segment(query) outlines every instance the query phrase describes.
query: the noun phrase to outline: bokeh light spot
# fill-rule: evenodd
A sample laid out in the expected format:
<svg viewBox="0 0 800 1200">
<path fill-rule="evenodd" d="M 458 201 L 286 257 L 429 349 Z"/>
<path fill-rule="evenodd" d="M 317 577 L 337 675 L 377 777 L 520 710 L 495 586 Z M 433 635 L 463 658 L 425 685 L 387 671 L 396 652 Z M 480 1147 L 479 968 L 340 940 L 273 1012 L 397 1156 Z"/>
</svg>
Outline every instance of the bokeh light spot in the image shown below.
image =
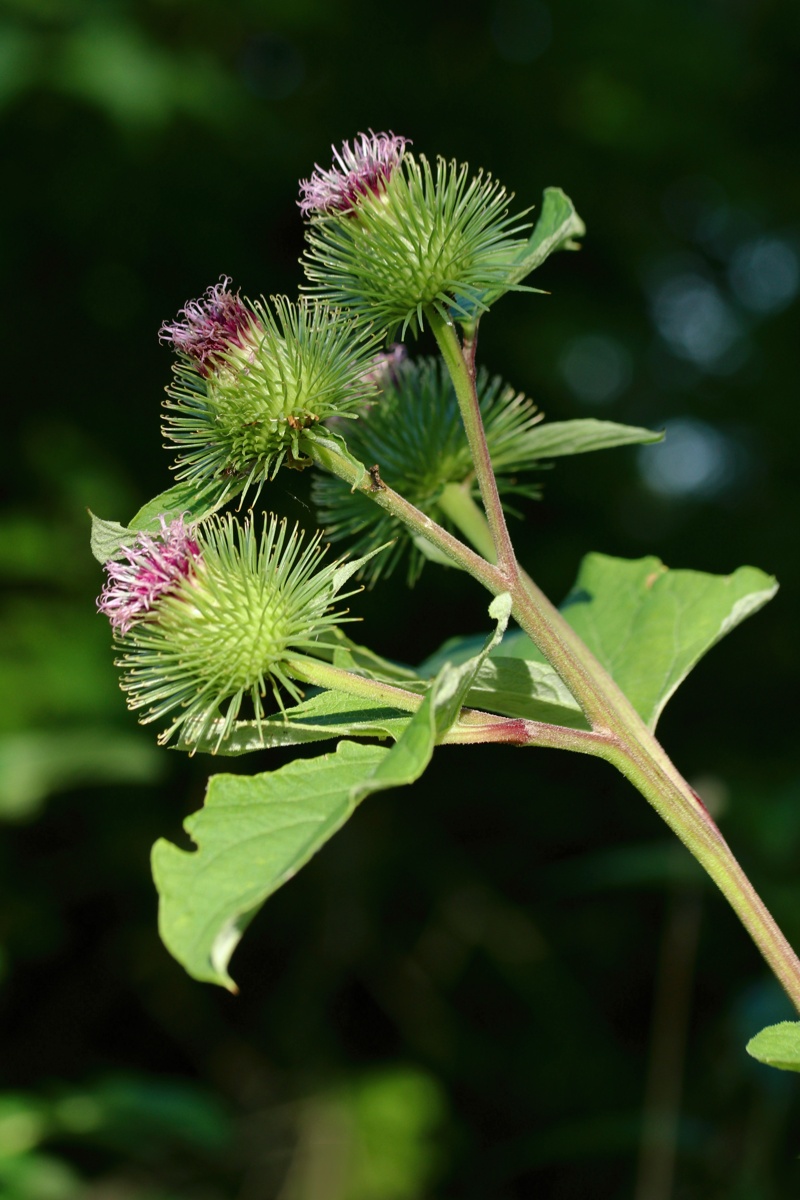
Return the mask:
<svg viewBox="0 0 800 1200">
<path fill-rule="evenodd" d="M 653 316 L 657 329 L 674 354 L 690 361 L 702 368 L 714 368 L 734 346 L 742 331 L 733 311 L 716 286 L 700 274 L 686 273 L 669 278 L 657 288 L 653 301 Z"/>
<path fill-rule="evenodd" d="M 739 448 L 726 436 L 707 422 L 687 417 L 666 422 L 666 439 L 656 446 L 641 447 L 638 452 L 638 466 L 641 478 L 650 490 L 663 497 L 703 499 L 717 495 L 730 487 L 739 473 L 741 466 Z"/>
<path fill-rule="evenodd" d="M 797 294 L 800 283 L 800 265 L 797 253 L 789 242 L 779 237 L 764 236 L 746 242 L 737 249 L 732 258 L 729 275 L 731 286 L 738 300 L 751 311 L 765 314 L 779 311 L 788 306 Z"/>
</svg>

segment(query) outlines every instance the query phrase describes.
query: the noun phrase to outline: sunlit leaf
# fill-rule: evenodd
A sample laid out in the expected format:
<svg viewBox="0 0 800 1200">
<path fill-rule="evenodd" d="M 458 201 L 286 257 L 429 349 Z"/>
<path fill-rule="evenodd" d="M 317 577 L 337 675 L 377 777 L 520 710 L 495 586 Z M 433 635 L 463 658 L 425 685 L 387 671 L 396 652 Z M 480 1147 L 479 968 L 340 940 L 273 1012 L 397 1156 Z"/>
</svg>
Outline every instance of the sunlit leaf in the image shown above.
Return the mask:
<svg viewBox="0 0 800 1200">
<path fill-rule="evenodd" d="M 193 977 L 235 989 L 227 969 L 230 958 L 248 924 L 269 895 L 295 874 L 346 821 L 365 797 L 377 791 L 412 783 L 426 770 L 436 744 L 456 721 L 465 697 L 490 650 L 503 636 L 510 610 L 510 596 L 500 595 L 489 608 L 497 626 L 477 656 L 457 667 L 444 666 L 395 745 L 390 750 L 342 741 L 333 753 L 314 759 L 297 760 L 280 769 L 254 776 L 218 775 L 210 778 L 204 808 L 186 820 L 185 827 L 198 848 L 188 853 L 161 839 L 153 849 L 153 874 L 160 897 L 160 931 L 166 946 Z"/>
<path fill-rule="evenodd" d="M 757 568 L 743 567 L 726 577 L 688 570 L 670 570 L 655 556 L 631 561 L 591 553 L 583 560 L 576 583 L 562 606 L 565 617 L 603 664 L 649 726 L 653 729 L 666 703 L 702 656 L 718 641 L 773 597 L 778 583 Z"/>
<path fill-rule="evenodd" d="M 742 567 L 727 577 L 689 570 L 670 570 L 656 556 L 628 561 L 594 553 L 584 558 L 575 584 L 561 607 L 566 618 L 614 679 L 652 729 L 666 704 L 700 658 L 718 641 L 775 596 L 778 586 L 774 578 L 754 567 Z M 417 669 L 420 675 L 430 678 L 444 661 L 459 662 L 473 655 L 481 639 L 477 635 L 451 639 Z M 544 664 L 543 656 L 523 630 L 511 630 L 491 658 L 522 659 L 530 663 Z M 508 715 L 526 715 L 503 709 L 496 710 Z M 524 686 L 523 677 L 518 673 L 516 687 Z M 470 696 L 469 703 L 478 706 L 477 700 Z"/>
<path fill-rule="evenodd" d="M 489 658 L 482 666 L 466 698 L 466 703 L 471 707 L 508 716 L 584 729 L 588 727 L 580 707 L 550 664 L 498 656 Z"/>
<path fill-rule="evenodd" d="M 800 1021 L 792 1022 L 786 1021 L 763 1029 L 748 1042 L 746 1049 L 751 1056 L 763 1063 L 781 1070 L 800 1072 Z"/>
<path fill-rule="evenodd" d="M 663 440 L 663 432 L 590 418 L 559 422 L 543 423 L 537 426 L 526 435 L 526 449 L 532 458 L 540 460 L 618 447 L 626 445 L 654 443 Z"/>
<path fill-rule="evenodd" d="M 104 520 L 89 511 L 91 522 L 90 547 L 92 553 L 96 560 L 102 564 L 121 557 L 121 547 L 134 544 L 135 535 L 131 530 L 117 522 Z"/>
</svg>

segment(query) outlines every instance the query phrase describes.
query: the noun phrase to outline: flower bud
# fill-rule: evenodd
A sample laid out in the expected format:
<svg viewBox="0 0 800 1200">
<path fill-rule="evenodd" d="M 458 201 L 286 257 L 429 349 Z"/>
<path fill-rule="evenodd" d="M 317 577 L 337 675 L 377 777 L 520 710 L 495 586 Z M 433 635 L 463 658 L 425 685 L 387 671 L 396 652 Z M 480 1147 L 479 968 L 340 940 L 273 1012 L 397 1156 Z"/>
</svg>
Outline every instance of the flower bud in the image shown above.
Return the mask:
<svg viewBox="0 0 800 1200">
<path fill-rule="evenodd" d="M 377 341 L 376 335 L 324 304 L 303 297 L 297 305 L 282 297 L 273 297 L 271 307 L 264 301 L 246 302 L 247 326 L 239 316 L 232 319 L 236 328 L 223 350 L 216 347 L 223 338 L 221 323 L 211 323 L 205 348 L 189 361 L 187 338 L 169 334 L 177 348 L 183 346 L 181 359 L 174 367 L 176 381 L 167 391 L 164 435 L 179 450 L 176 477 L 202 489 L 214 486 L 222 495 L 260 485 L 274 476 L 284 461 L 294 466 L 306 465 L 303 446 L 320 422 L 334 416 L 349 417 L 376 391 L 369 374 Z M 195 311 L 190 304 L 183 311 Z"/>
<path fill-rule="evenodd" d="M 391 337 L 396 330 L 418 332 L 423 324 L 425 311 L 432 308 L 445 318 L 472 320 L 487 308 L 486 294 L 508 286 L 509 269 L 526 244 L 517 236 L 528 227 L 507 212 L 509 198 L 504 188 L 482 172 L 470 177 L 467 166 L 438 159 L 434 170 L 423 155 L 418 160 L 408 152 L 381 177 L 379 186 L 358 188 L 339 183 L 340 202 L 324 202 L 323 172 L 304 185 L 307 197 L 300 205 L 310 217 L 304 266 L 317 294 L 331 302 L 351 309 L 361 320 L 370 320 Z M 310 195 L 319 195 L 319 203 L 312 203 Z"/>
<path fill-rule="evenodd" d="M 291 656 L 312 652 L 320 634 L 347 617 L 330 609 L 349 572 L 335 561 L 323 566 L 319 532 L 306 543 L 302 534 L 273 517 L 266 518 L 259 536 L 251 519 L 241 524 L 229 516 L 212 520 L 192 535 L 184 530 L 184 558 L 177 552 L 177 521 L 152 538 L 141 535 L 129 553 L 130 572 L 124 575 L 113 562 L 106 565 L 114 598 L 99 605 L 110 618 L 121 653 L 122 684 L 130 709 L 143 710 L 142 724 L 172 713 L 172 722 L 159 738 L 163 744 L 182 726 L 185 740 L 198 740 L 222 712 L 217 748 L 229 734 L 245 703 L 258 724 L 265 718 L 265 697 L 270 694 L 279 710 L 283 710 L 281 687 L 295 701 L 302 696 L 291 675 Z M 166 576 L 165 564 L 174 568 L 166 585 L 152 589 L 143 605 L 139 601 L 144 579 Z"/>
<path fill-rule="evenodd" d="M 364 411 L 360 420 L 348 426 L 345 435 L 349 451 L 363 463 L 379 463 L 381 479 L 439 524 L 453 530 L 442 496 L 449 484 L 458 486 L 477 499 L 479 492 L 469 447 L 452 382 L 441 359 L 425 358 L 396 363 L 383 375 L 381 400 Z M 385 510 L 378 510 L 368 496 L 351 490 L 336 477 L 320 474 L 313 479 L 312 492 L 321 524 L 332 541 L 346 540 L 355 554 L 363 554 L 387 542 L 393 543 L 387 553 L 369 562 L 363 571 L 373 581 L 390 573 L 408 553 L 408 579 L 414 583 L 426 560 L 406 527 Z M 538 496 L 539 488 L 530 480 L 520 480 L 519 474 L 534 471 L 540 463 L 533 433 L 543 418 L 531 401 L 482 369 L 477 378 L 478 399 L 500 495 Z"/>
</svg>

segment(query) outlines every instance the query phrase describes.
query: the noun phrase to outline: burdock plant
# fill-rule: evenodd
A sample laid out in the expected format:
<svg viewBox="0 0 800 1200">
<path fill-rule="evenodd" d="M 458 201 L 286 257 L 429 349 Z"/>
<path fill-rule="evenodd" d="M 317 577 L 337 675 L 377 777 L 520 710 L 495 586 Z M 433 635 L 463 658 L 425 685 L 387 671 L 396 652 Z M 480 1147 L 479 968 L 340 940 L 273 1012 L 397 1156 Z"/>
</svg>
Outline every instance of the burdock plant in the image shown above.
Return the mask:
<svg viewBox="0 0 800 1200">
<path fill-rule="evenodd" d="M 751 566 L 724 577 L 666 568 L 652 557 L 629 561 L 589 554 L 561 611 L 552 605 L 517 560 L 505 508 L 540 493 L 542 466 L 562 455 L 660 439 L 658 433 L 596 420 L 548 423 L 524 394 L 476 364 L 477 326 L 504 293 L 532 289 L 524 280 L 553 252 L 573 248 L 585 229 L 566 195 L 548 188 L 533 229 L 498 182 L 462 164 L 413 156 L 404 137 L 371 132 L 346 145 L 301 185 L 300 209 L 307 221 L 306 290 L 302 299 L 246 300 L 223 278 L 161 329 L 175 353 L 174 381 L 167 391 L 164 432 L 175 457 L 176 484 L 143 507 L 127 526 L 94 519 L 92 547 L 108 573 L 98 607 L 111 621 L 128 705 L 183 750 L 227 756 L 336 738 L 334 751 L 255 775 L 212 775 L 204 808 L 186 824 L 198 847 L 191 853 L 160 840 L 153 856 L 163 940 L 192 976 L 234 989 L 227 966 L 243 931 L 268 896 L 305 863 L 372 792 L 411 783 L 424 772 L 438 746 L 496 742 L 518 747 L 551 747 L 603 759 L 622 772 L 662 817 L 723 892 L 799 1012 L 800 964 L 700 800 L 654 737 L 658 717 L 675 690 L 709 647 L 774 596 L 776 581 Z M 357 573 L 374 582 L 405 558 L 411 582 L 426 561 L 456 567 L 481 583 L 492 597 L 488 637 L 456 636 L 417 670 L 390 662 L 347 636 L 343 586 Z M 272 501 L 271 480 L 286 467 L 315 470 L 314 494 L 327 535 L 357 557 L 334 560 L 326 555 L 323 532 L 307 537 L 274 515 L 240 515 L 244 499 Z M 800 1070 L 800 1023 L 787 1023 L 758 1034 L 750 1051 L 775 1065 Z M 433 331 L 440 357 L 415 359 L 390 339 L 414 337 L 425 327 Z"/>
</svg>

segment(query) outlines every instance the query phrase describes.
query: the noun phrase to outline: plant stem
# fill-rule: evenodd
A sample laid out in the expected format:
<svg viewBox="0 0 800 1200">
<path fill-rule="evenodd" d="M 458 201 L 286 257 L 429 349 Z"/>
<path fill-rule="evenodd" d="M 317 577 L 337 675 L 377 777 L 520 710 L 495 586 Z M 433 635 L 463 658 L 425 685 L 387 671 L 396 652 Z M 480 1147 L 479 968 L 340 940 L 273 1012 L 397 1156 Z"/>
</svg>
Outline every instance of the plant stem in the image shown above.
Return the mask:
<svg viewBox="0 0 800 1200">
<path fill-rule="evenodd" d="M 512 740 L 519 744 L 556 746 L 595 754 L 612 763 L 635 785 L 710 875 L 730 903 L 800 1013 L 800 962 L 750 883 L 703 804 L 677 770 L 633 706 L 563 616 L 509 555 L 505 523 L 487 452 L 481 459 L 480 471 L 490 473 L 491 481 L 481 478 L 476 458 L 476 474 L 481 485 L 493 547 L 497 549 L 497 565 L 476 553 L 380 480 L 379 471 L 369 470 L 352 458 L 338 441 L 317 436 L 305 440 L 304 450 L 317 464 L 364 493 L 443 553 L 450 561 L 470 573 L 494 595 L 507 591 L 512 595 L 512 615 L 546 657 L 580 705 L 591 727 L 591 733 L 529 723 L 523 739 L 519 725 L 514 731 L 494 720 L 485 731 L 487 740 Z M 480 411 L 475 400 L 470 373 L 453 329 L 437 318 L 448 367 L 452 367 L 457 394 L 461 391 L 479 456 L 486 447 Z M 479 521 L 471 520 L 469 537 L 477 532 L 478 544 L 488 551 Z"/>
<path fill-rule="evenodd" d="M 416 712 L 423 702 L 423 696 L 399 687 L 370 678 L 304 655 L 294 655 L 286 659 L 286 664 L 292 675 L 301 682 L 328 689 L 342 691 L 351 695 L 373 700 L 377 706 L 385 706 L 412 713 Z"/>
<path fill-rule="evenodd" d="M 496 563 L 495 547 L 485 515 L 472 497 L 469 483 L 459 484 L 449 482 L 438 496 L 438 506 L 483 557 L 490 563 Z"/>
<path fill-rule="evenodd" d="M 456 744 L 503 743 L 524 746 L 532 745 L 570 749 L 604 757 L 605 739 L 593 733 L 519 718 L 510 718 L 465 707 L 456 722 L 442 739 L 442 744 Z M 293 677 L 301 682 L 374 701 L 376 707 L 388 707 L 413 714 L 421 707 L 425 693 L 417 693 L 343 669 L 305 655 L 292 655 L 285 662 Z"/>
<path fill-rule="evenodd" d="M 471 549 L 382 481 L 377 484 L 374 475 L 344 452 L 336 442 L 316 436 L 305 440 L 302 451 L 317 465 L 335 475 L 349 485 L 353 491 L 359 490 L 398 519 L 415 533 L 428 541 L 454 564 L 472 575 L 495 596 L 507 589 L 496 567 Z"/>
<path fill-rule="evenodd" d="M 516 560 L 498 490 L 487 443 L 476 390 L 474 357 L 475 335 L 471 338 L 465 355 L 453 325 L 432 308 L 426 313 L 454 385 L 492 538 L 496 561 L 501 571 L 510 580 L 516 575 Z"/>
<path fill-rule="evenodd" d="M 494 579 L 490 563 L 482 581 L 496 595 L 498 585 L 511 592 L 513 616 L 548 660 L 579 703 L 598 741 L 592 750 L 612 763 L 633 783 L 706 870 L 728 900 L 800 1013 L 800 962 L 750 882 L 699 797 L 679 773 L 637 711 L 574 630 L 533 581 L 519 570 L 510 543 L 492 470 L 474 385 L 474 336 L 462 349 L 453 328 L 436 313 L 428 315 L 458 396 L 498 562 Z M 486 534 L 473 514 L 465 516 L 463 510 L 451 517 L 483 549 Z"/>
</svg>

